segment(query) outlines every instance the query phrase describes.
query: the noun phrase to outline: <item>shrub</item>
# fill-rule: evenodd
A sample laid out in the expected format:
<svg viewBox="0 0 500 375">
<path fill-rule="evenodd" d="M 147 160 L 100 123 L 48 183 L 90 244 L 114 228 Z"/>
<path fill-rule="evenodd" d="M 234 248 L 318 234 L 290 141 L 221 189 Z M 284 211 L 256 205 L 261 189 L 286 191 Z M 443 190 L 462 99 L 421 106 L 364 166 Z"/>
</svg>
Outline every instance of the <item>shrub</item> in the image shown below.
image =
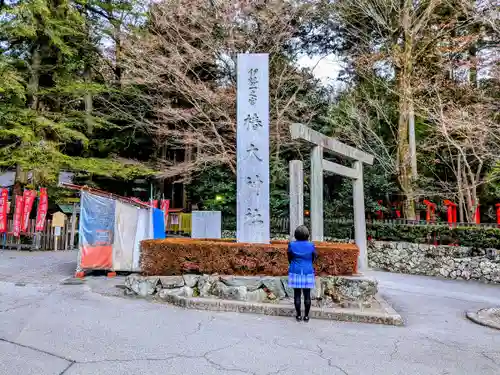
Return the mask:
<svg viewBox="0 0 500 375">
<path fill-rule="evenodd" d="M 445 245 L 454 244 L 481 249 L 492 248 L 500 249 L 500 229 L 481 226 L 468 226 L 450 227 L 444 224 L 436 225 L 415 225 L 373 221 L 375 222 L 367 222 L 367 236 L 372 239 L 382 241 L 398 241 L 416 243 L 424 243 Z M 354 223 L 350 220 L 325 220 L 324 225 L 324 231 L 325 237 L 339 240 L 354 239 Z M 280 225 L 284 221 L 275 220 L 271 220 L 271 230 L 274 236 L 279 237 L 283 236 L 288 237 L 288 229 L 287 225 Z M 230 236 L 230 231 L 225 233 Z M 306 225 L 310 224 L 306 219 Z"/>
<path fill-rule="evenodd" d="M 496 228 L 478 227 L 450 227 L 446 225 L 389 225 L 381 223 L 373 223 L 367 225 L 367 234 L 376 240 L 397 241 L 403 241 L 415 243 L 432 243 L 436 242 L 443 245 L 456 244 L 463 246 L 478 248 L 500 248 L 500 230 Z"/>
<path fill-rule="evenodd" d="M 274 241 L 270 244 L 257 244 L 239 243 L 229 240 L 197 240 L 174 238 L 168 238 L 163 240 L 146 240 L 141 242 L 141 267 L 143 274 L 160 276 L 177 275 L 188 273 L 193 273 L 235 275 L 255 275 L 284 276 L 288 274 L 287 241 Z M 315 265 L 317 275 L 351 275 L 357 272 L 357 259 L 359 251 L 355 245 L 349 244 L 336 244 L 323 242 L 316 244 L 318 259 Z"/>
</svg>

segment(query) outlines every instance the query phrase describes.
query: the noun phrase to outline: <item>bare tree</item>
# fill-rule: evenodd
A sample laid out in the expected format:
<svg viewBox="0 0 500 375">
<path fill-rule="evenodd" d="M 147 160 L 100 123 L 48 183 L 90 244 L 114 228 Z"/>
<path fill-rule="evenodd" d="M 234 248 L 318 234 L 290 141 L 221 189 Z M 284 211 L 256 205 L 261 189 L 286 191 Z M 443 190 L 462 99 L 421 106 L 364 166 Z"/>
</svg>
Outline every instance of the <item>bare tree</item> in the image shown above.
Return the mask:
<svg viewBox="0 0 500 375">
<path fill-rule="evenodd" d="M 425 109 L 428 113 L 431 131 L 424 146 L 429 151 L 435 151 L 441 162 L 446 165 L 456 178 L 450 181 L 442 181 L 443 186 L 448 185 L 450 191 L 454 191 L 461 208 L 465 208 L 465 216 L 461 219 L 471 222 L 479 202 L 479 189 L 484 185 L 494 181 L 498 177 L 489 173 L 491 167 L 500 161 L 500 123 L 493 118 L 495 105 L 491 98 L 479 97 L 475 95 L 483 95 L 477 90 L 471 90 L 476 99 L 482 99 L 477 102 L 471 102 L 467 104 L 462 101 L 456 103 L 456 97 L 446 97 L 436 90 L 433 97 L 434 105 L 427 105 Z"/>
<path fill-rule="evenodd" d="M 404 213 L 406 218 L 415 219 L 415 200 L 418 194 L 416 190 L 417 158 L 415 131 L 415 117 L 419 115 L 416 111 L 415 102 L 434 78 L 439 75 L 445 75 L 449 72 L 441 60 L 446 53 L 441 49 L 451 41 L 456 42 L 461 38 L 466 40 L 458 46 L 464 51 L 475 42 L 464 33 L 473 25 L 479 22 L 487 12 L 481 11 L 469 0 L 428 0 L 424 1 L 400 0 L 343 0 L 334 3 L 331 10 L 333 22 L 338 25 L 346 40 L 348 59 L 360 80 L 371 80 L 375 77 L 386 77 L 387 87 L 398 99 L 398 121 L 393 129 L 396 142 L 394 163 L 401 191 L 405 198 Z M 367 121 L 370 115 L 355 112 L 364 112 L 363 106 L 356 105 L 353 109 L 353 124 L 356 129 L 362 128 L 364 132 L 368 131 L 362 139 L 367 143 L 366 137 L 373 136 Z M 378 109 L 377 114 L 384 114 L 383 108 Z M 460 59 L 468 59 L 461 54 Z"/>
<path fill-rule="evenodd" d="M 124 84 L 143 85 L 153 108 L 152 118 L 146 124 L 155 135 L 159 146 L 170 145 L 186 150 L 186 156 L 183 161 L 171 162 L 165 154 L 161 159 L 164 178 L 186 179 L 208 166 L 223 165 L 235 172 L 236 125 L 236 54 L 242 52 L 270 52 L 270 117 L 272 161 L 278 161 L 291 142 L 288 135 L 288 124 L 299 121 L 307 124 L 314 116 L 316 108 L 310 105 L 314 92 L 309 90 L 313 82 L 312 76 L 298 68 L 294 63 L 300 51 L 294 42 L 295 25 L 312 14 L 309 7 L 292 2 L 238 1 L 211 2 L 207 1 L 165 0 L 154 5 L 151 10 L 146 32 L 128 38 L 123 47 L 125 56 Z"/>
<path fill-rule="evenodd" d="M 390 125 L 392 120 L 391 117 L 393 109 L 391 105 L 392 97 L 379 97 L 365 88 L 366 87 L 361 86 L 345 92 L 340 103 L 334 107 L 331 120 L 333 123 L 333 136 L 355 145 L 375 156 L 376 161 L 381 167 L 387 179 L 396 174 L 397 170 L 395 150 L 393 144 L 396 134 Z M 389 130 L 389 137 L 384 137 L 384 130 Z"/>
</svg>

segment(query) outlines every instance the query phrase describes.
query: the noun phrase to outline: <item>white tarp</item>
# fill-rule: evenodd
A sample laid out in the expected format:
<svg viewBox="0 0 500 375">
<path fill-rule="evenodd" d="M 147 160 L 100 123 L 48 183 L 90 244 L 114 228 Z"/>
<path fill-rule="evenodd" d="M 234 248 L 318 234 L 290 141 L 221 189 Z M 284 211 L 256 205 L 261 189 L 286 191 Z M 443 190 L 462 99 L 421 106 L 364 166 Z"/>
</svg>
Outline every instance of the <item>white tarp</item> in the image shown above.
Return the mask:
<svg viewBox="0 0 500 375">
<path fill-rule="evenodd" d="M 116 204 L 115 215 L 115 219 L 113 251 L 113 269 L 116 271 L 132 271 L 133 269 L 134 248 L 138 219 L 138 213 L 140 209 L 134 206 L 117 201 Z"/>
<path fill-rule="evenodd" d="M 139 209 L 137 216 L 137 224 L 135 234 L 135 239 L 133 253 L 133 262 L 132 271 L 136 272 L 140 272 L 140 243 L 142 240 L 149 239 L 153 238 L 153 230 L 152 215 L 150 209 Z"/>
</svg>

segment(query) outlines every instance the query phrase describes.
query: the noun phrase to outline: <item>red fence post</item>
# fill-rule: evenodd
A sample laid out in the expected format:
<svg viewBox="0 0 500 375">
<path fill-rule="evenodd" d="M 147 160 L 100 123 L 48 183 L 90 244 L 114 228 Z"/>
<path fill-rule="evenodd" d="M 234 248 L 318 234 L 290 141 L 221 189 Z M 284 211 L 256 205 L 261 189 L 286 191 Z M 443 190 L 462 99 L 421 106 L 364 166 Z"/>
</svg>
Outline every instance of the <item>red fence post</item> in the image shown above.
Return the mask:
<svg viewBox="0 0 500 375">
<path fill-rule="evenodd" d="M 480 212 L 479 205 L 477 205 L 474 216 L 474 220 L 476 224 L 480 224 Z"/>
<path fill-rule="evenodd" d="M 426 212 L 426 221 L 428 222 L 435 221 L 435 214 L 436 204 L 431 202 L 428 200 L 424 200 L 423 202 L 426 206 L 427 207 Z"/>
<path fill-rule="evenodd" d="M 445 200 L 444 203 L 444 204 L 447 208 L 448 224 L 451 226 L 457 222 L 457 205 L 449 200 Z"/>
<path fill-rule="evenodd" d="M 500 228 L 500 203 L 497 203 L 495 206 L 497 207 L 496 211 L 497 217 L 497 226 L 499 226 Z"/>
</svg>

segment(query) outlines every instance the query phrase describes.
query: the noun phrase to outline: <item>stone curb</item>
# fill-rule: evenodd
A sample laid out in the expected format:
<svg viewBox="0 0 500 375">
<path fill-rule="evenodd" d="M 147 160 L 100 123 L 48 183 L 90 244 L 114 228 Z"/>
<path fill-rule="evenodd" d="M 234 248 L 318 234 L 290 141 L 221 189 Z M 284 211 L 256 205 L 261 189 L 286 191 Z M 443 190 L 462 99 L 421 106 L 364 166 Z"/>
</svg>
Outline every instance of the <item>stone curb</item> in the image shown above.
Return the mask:
<svg viewBox="0 0 500 375">
<path fill-rule="evenodd" d="M 492 315 L 495 311 L 497 314 L 500 312 L 500 308 L 488 308 L 475 311 L 470 311 L 466 312 L 466 317 L 473 322 L 480 325 L 491 328 L 495 329 L 500 330 L 500 319 L 494 319 Z"/>
<path fill-rule="evenodd" d="M 158 299 L 186 309 L 192 309 L 223 312 L 232 312 L 261 314 L 273 316 L 281 316 L 292 317 L 296 314 L 293 306 L 280 304 L 272 304 L 254 303 L 193 297 L 189 298 L 172 295 L 166 295 L 163 299 Z M 380 304 L 384 312 L 371 312 L 346 309 L 312 307 L 310 314 L 311 318 L 350 322 L 379 324 L 399 326 L 404 326 L 403 318 L 393 309 L 389 305 L 379 294 L 375 298 Z"/>
</svg>

